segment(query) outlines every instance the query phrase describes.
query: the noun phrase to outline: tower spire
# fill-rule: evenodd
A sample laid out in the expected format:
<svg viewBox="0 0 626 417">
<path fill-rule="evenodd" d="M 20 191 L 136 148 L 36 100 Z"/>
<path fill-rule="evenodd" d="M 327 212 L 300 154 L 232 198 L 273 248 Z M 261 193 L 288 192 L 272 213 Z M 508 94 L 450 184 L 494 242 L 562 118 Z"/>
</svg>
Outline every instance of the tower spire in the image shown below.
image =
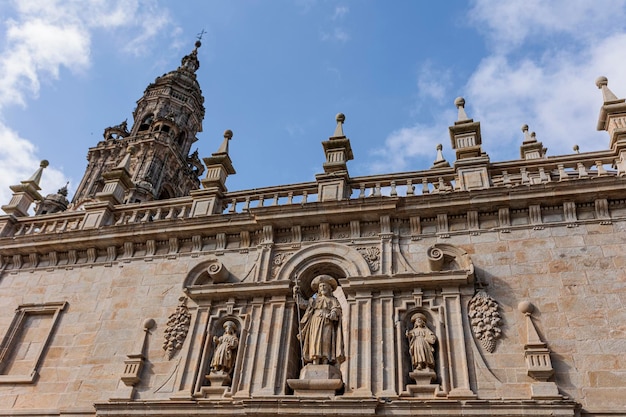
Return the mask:
<svg viewBox="0 0 626 417">
<path fill-rule="evenodd" d="M 105 129 L 105 140 L 90 150 L 88 155 L 89 165 L 73 199 L 74 206 L 79 206 L 84 202 L 93 199 L 104 190 L 107 173 L 123 166 L 127 171 L 131 182 L 124 196 L 117 196 L 120 202 L 139 202 L 188 196 L 190 191 L 200 189 L 200 176 L 203 170 L 202 163 L 196 153 L 190 153 L 193 143 L 197 141 L 196 135 L 203 130 L 202 124 L 205 113 L 204 100 L 196 72 L 200 66 L 198 51 L 201 45 L 202 31 L 197 37 L 192 51 L 181 59 L 181 64 L 175 69 L 157 78 L 146 88 L 133 113 L 132 127 L 127 129 L 127 123 Z M 130 143 L 136 147 L 136 153 L 132 155 L 124 151 Z"/>
</svg>

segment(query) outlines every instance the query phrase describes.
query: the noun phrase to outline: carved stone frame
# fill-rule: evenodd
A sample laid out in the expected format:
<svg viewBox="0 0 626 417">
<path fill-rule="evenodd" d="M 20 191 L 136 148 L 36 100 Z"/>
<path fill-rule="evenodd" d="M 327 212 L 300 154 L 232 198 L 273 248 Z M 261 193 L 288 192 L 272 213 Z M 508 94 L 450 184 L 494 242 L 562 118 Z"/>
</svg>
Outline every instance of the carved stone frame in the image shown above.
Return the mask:
<svg viewBox="0 0 626 417">
<path fill-rule="evenodd" d="M 24 325 L 29 316 L 38 315 L 52 315 L 50 326 L 48 332 L 35 357 L 31 371 L 26 375 L 0 375 L 0 384 L 30 383 L 34 383 L 38 375 L 38 371 L 44 357 L 45 352 L 50 343 L 58 322 L 60 314 L 68 304 L 67 302 L 52 302 L 40 304 L 24 304 L 17 307 L 15 315 L 0 345 L 0 372 L 3 372 L 9 364 L 12 354 L 22 334 L 25 330 Z"/>
</svg>

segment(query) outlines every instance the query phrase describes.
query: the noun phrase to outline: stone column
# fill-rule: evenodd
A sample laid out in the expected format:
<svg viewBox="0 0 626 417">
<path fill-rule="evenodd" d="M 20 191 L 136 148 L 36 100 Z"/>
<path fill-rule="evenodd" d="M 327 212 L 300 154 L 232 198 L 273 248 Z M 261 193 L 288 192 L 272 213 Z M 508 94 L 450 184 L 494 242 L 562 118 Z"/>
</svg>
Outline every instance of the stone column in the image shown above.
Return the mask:
<svg viewBox="0 0 626 417">
<path fill-rule="evenodd" d="M 461 294 L 457 286 L 442 287 L 442 293 L 445 310 L 445 327 L 449 352 L 449 366 L 451 389 L 447 396 L 450 398 L 475 398 L 476 396 L 471 390 L 469 382 L 469 377 L 468 362 L 466 354 L 466 347 L 463 323 L 463 318 L 464 312 L 461 303 Z"/>
</svg>

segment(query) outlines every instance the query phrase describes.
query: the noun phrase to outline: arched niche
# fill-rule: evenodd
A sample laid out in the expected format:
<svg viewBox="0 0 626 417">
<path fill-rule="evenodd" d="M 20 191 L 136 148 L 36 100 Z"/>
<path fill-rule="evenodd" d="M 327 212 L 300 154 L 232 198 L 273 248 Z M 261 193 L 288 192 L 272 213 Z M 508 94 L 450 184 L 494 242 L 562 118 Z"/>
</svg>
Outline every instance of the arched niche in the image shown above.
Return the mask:
<svg viewBox="0 0 626 417">
<path fill-rule="evenodd" d="M 355 250 L 348 246 L 336 243 L 318 243 L 307 247 L 294 254 L 282 267 L 277 277 L 278 280 L 289 280 L 296 281 L 300 286 L 304 296 L 310 297 L 312 293 L 310 289 L 310 284 L 313 278 L 321 274 L 326 274 L 334 277 L 339 282 L 342 278 L 368 276 L 371 274 L 369 266 L 362 256 Z"/>
</svg>

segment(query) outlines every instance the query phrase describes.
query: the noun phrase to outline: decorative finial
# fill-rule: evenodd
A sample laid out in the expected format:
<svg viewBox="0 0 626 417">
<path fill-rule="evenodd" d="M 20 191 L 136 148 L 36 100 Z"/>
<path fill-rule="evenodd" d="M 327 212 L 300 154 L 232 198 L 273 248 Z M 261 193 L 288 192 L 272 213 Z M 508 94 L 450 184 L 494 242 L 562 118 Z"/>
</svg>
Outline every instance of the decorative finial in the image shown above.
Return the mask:
<svg viewBox="0 0 626 417">
<path fill-rule="evenodd" d="M 218 154 L 225 153 L 223 154 L 228 154 L 229 148 L 229 140 L 231 140 L 233 136 L 233 134 L 232 130 L 228 129 L 226 130 L 225 130 L 223 135 L 224 139 L 221 145 L 216 153 Z"/>
<path fill-rule="evenodd" d="M 69 181 L 67 181 L 65 185 L 57 191 L 57 193 L 63 196 L 67 197 L 68 193 L 68 189 Z"/>
<path fill-rule="evenodd" d="M 44 159 L 40 162 L 40 166 L 39 167 L 35 172 L 26 182 L 30 182 L 36 184 L 38 187 L 40 182 L 43 170 L 49 166 L 49 161 Z"/>
<path fill-rule="evenodd" d="M 338 113 L 336 116 L 336 120 L 337 124 L 336 128 L 334 132 L 333 137 L 345 137 L 342 126 L 345 120 L 345 115 L 342 113 Z"/>
<path fill-rule="evenodd" d="M 469 118 L 466 113 L 464 109 L 465 103 L 466 103 L 464 98 L 463 97 L 459 97 L 455 99 L 454 103 L 458 110 L 458 120 L 456 121 L 464 121 L 469 120 Z"/>
<path fill-rule="evenodd" d="M 433 164 L 434 165 L 430 168 L 438 168 L 449 167 L 449 164 L 445 159 L 442 152 L 443 147 L 442 144 L 437 144 L 436 149 L 437 152 L 436 159 Z"/>
<path fill-rule="evenodd" d="M 536 140 L 534 132 L 530 133 L 529 131 L 529 127 L 527 124 L 523 124 L 521 128 L 522 132 L 524 133 L 524 137 L 523 144 L 527 144 L 531 143 L 536 142 Z"/>
<path fill-rule="evenodd" d="M 526 300 L 519 302 L 518 307 L 519 311 L 526 315 L 531 315 L 534 310 L 534 305 L 530 302 Z"/>
<path fill-rule="evenodd" d="M 579 147 L 576 143 L 573 147 L 573 151 L 578 154 L 579 152 Z"/>
<path fill-rule="evenodd" d="M 615 95 L 608 87 L 608 80 L 606 76 L 601 76 L 596 79 L 596 86 L 602 91 L 604 103 L 619 101 L 619 100 Z"/>
<path fill-rule="evenodd" d="M 130 168 L 130 164 L 131 156 L 135 154 L 136 150 L 136 148 L 134 145 L 130 145 L 126 148 L 126 152 L 124 157 L 117 167 L 119 169 L 124 169 L 128 172 Z"/>
<path fill-rule="evenodd" d="M 435 162 L 436 165 L 439 162 L 445 161 L 442 151 L 443 147 L 442 144 L 437 144 L 436 148 L 437 154 Z"/>
</svg>

